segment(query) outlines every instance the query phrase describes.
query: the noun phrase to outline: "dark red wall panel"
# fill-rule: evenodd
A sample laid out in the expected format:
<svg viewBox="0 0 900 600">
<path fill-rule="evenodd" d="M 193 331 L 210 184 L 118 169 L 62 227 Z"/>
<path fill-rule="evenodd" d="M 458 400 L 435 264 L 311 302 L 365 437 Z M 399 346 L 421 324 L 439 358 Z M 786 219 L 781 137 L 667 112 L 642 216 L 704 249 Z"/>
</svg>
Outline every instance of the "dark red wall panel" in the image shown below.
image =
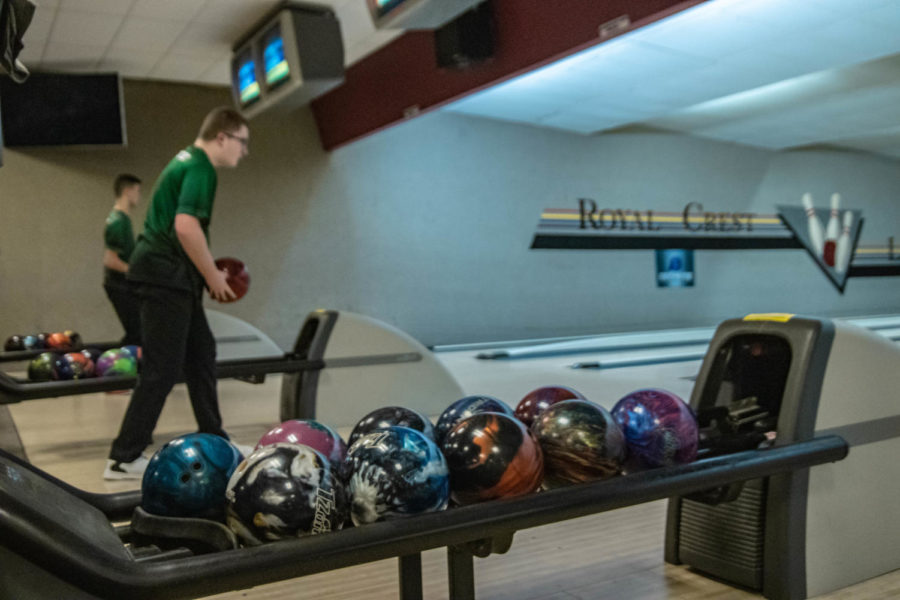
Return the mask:
<svg viewBox="0 0 900 600">
<path fill-rule="evenodd" d="M 495 57 L 485 63 L 463 70 L 441 69 L 436 66 L 433 31 L 411 31 L 347 69 L 345 84 L 316 100 L 311 105 L 325 150 L 332 149 L 407 118 L 409 110 L 424 112 L 478 89 L 526 71 L 599 42 L 598 26 L 623 15 L 628 15 L 633 27 L 644 25 L 704 1 L 694 0 L 493 0 L 496 25 Z"/>
</svg>

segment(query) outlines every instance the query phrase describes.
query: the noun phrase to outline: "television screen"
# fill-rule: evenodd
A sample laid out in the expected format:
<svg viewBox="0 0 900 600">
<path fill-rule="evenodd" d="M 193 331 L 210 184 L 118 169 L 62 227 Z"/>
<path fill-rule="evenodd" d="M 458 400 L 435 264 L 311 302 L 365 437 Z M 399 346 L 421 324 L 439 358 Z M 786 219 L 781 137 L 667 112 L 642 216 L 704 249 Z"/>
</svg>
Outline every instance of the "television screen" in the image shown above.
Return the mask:
<svg viewBox="0 0 900 600">
<path fill-rule="evenodd" d="M 51 74 L 33 73 L 23 84 L 16 84 L 7 77 L 0 77 L 0 115 L 5 146 L 10 147 L 72 145 L 125 145 L 126 138 L 119 76 L 115 74 Z"/>
<path fill-rule="evenodd" d="M 401 4 L 403 4 L 404 0 L 374 0 L 374 9 L 377 16 L 382 16 L 388 13 L 395 8 Z"/>
<path fill-rule="evenodd" d="M 237 56 L 234 62 L 235 75 L 238 88 L 238 96 L 241 106 L 248 106 L 260 98 L 260 87 L 257 79 L 255 62 L 253 59 L 251 49 L 248 48 Z"/>
<path fill-rule="evenodd" d="M 266 82 L 269 88 L 273 88 L 287 79 L 290 74 L 290 67 L 285 57 L 284 42 L 281 32 L 280 25 L 276 25 L 265 34 L 262 39 L 263 55 Z"/>
</svg>

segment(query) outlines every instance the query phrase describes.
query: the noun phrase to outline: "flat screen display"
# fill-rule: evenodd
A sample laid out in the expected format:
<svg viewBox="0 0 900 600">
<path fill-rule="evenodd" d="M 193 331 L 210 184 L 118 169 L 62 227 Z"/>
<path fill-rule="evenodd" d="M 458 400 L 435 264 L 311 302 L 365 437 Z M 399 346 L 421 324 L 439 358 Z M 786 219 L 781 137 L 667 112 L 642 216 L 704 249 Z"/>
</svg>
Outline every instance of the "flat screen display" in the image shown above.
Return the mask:
<svg viewBox="0 0 900 600">
<path fill-rule="evenodd" d="M 260 88 L 256 73 L 256 66 L 252 56 L 251 50 L 249 48 L 244 51 L 236 58 L 235 65 L 239 99 L 242 106 L 247 106 L 260 98 Z"/>
<path fill-rule="evenodd" d="M 390 12 L 398 6 L 404 3 L 407 0 L 370 0 L 373 5 L 375 14 L 379 17 L 383 16 Z"/>
<path fill-rule="evenodd" d="M 275 87 L 287 79 L 290 74 L 290 67 L 285 57 L 284 44 L 280 26 L 276 25 L 265 34 L 262 39 L 263 51 L 263 58 L 265 73 L 266 84 L 271 88 Z"/>
<path fill-rule="evenodd" d="M 4 143 L 8 147 L 74 145 L 126 145 L 123 107 L 120 102 L 120 82 L 117 74 L 54 74 L 32 73 L 25 83 L 19 84 L 13 82 L 7 77 L 0 77 L 0 114 Z"/>
</svg>

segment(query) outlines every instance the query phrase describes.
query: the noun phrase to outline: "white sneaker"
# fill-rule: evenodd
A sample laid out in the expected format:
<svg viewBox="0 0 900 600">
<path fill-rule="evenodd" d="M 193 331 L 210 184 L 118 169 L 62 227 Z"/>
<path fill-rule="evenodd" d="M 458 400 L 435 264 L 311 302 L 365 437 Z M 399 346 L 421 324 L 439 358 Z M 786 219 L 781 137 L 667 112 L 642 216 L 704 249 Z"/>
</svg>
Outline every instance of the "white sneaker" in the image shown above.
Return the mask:
<svg viewBox="0 0 900 600">
<path fill-rule="evenodd" d="M 108 459 L 103 476 L 105 480 L 141 479 L 146 468 L 150 460 L 142 454 L 136 459 L 127 463 L 119 462 L 112 459 Z"/>
<path fill-rule="evenodd" d="M 254 450 L 254 446 L 246 445 L 237 443 L 232 441 L 233 446 L 241 453 L 242 457 L 246 459 Z"/>
</svg>

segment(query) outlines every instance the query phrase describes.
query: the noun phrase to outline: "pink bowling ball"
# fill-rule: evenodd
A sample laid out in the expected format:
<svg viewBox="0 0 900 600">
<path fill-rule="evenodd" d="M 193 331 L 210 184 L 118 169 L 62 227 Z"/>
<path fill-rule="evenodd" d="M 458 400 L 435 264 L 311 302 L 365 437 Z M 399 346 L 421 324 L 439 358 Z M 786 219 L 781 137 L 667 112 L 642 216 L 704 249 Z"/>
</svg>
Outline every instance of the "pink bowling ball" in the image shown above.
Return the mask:
<svg viewBox="0 0 900 600">
<path fill-rule="evenodd" d="M 346 444 L 338 433 L 328 426 L 314 420 L 293 419 L 286 421 L 275 427 L 261 437 L 255 449 L 257 449 L 277 443 L 284 443 L 303 444 L 317 450 L 333 463 L 341 463 L 346 455 Z"/>
</svg>

